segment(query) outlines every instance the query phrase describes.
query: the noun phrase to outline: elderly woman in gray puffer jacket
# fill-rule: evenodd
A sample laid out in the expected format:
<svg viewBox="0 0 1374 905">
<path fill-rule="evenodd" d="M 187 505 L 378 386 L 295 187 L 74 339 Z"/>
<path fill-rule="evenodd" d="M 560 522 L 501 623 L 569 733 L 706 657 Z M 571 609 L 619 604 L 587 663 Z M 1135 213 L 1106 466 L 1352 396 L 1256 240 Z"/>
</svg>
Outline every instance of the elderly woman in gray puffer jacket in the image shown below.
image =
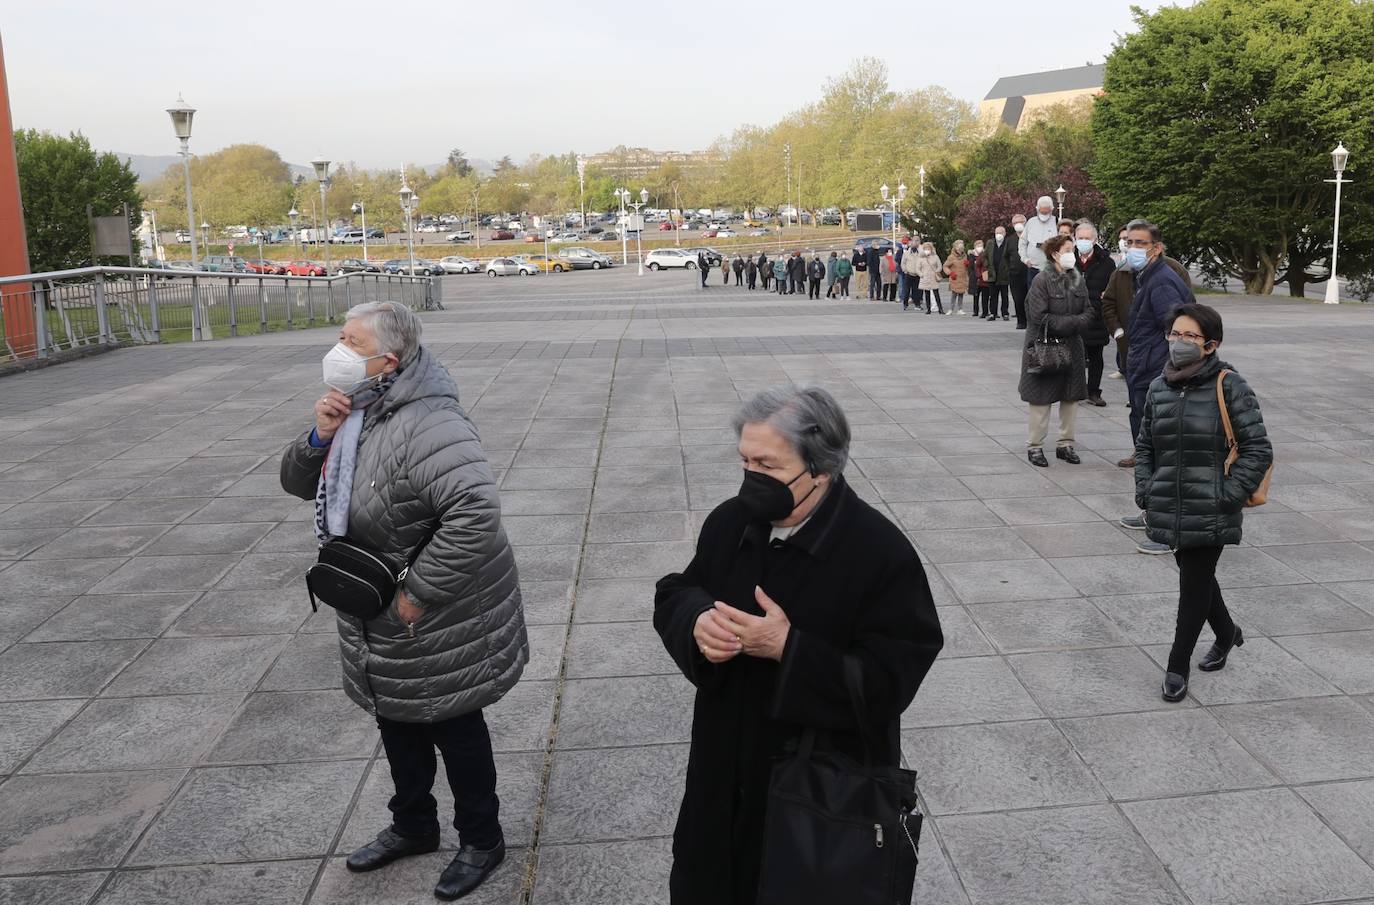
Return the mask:
<svg viewBox="0 0 1374 905">
<path fill-rule="evenodd" d="M 462 846 L 433 891 L 441 899 L 455 899 L 475 889 L 505 858 L 491 740 L 481 711 L 515 685 L 529 657 L 515 559 L 502 527 L 495 481 L 473 425 L 459 404 L 457 387 L 448 372 L 420 342 L 421 323 L 413 312 L 397 302 L 359 304 L 349 311 L 337 345 L 323 359 L 327 392 L 315 405 L 315 427 L 288 446 L 281 459 L 281 484 L 288 493 L 316 501 L 315 535 L 320 542 L 342 535 L 390 560 L 397 569 L 410 565 L 392 606 L 370 621 L 338 613 L 346 694 L 377 719 L 395 787 L 392 824 L 346 860 L 350 871 L 372 871 L 402 857 L 436 851 L 440 838 L 436 803 L 431 791 L 436 772 L 435 747 L 441 752 L 455 801 L 454 824 Z"/>
<path fill-rule="evenodd" d="M 1074 434 L 1078 403 L 1087 397 L 1085 350 L 1082 335 L 1096 319 L 1082 275 L 1077 271 L 1072 239 L 1063 235 L 1047 238 L 1041 247 L 1050 263 L 1033 279 L 1025 304 L 1028 321 L 1025 337 L 1019 390 L 1020 396 L 1030 407 L 1027 456 L 1032 465 L 1049 467 L 1042 448 L 1048 429 L 1052 403 L 1059 403 L 1060 427 L 1056 450 L 1056 458 L 1075 465 L 1081 462 L 1074 448 Z M 1036 341 L 1046 339 L 1059 341 L 1067 346 L 1070 362 L 1068 370 L 1034 374 L 1027 372 L 1027 354 Z"/>
</svg>

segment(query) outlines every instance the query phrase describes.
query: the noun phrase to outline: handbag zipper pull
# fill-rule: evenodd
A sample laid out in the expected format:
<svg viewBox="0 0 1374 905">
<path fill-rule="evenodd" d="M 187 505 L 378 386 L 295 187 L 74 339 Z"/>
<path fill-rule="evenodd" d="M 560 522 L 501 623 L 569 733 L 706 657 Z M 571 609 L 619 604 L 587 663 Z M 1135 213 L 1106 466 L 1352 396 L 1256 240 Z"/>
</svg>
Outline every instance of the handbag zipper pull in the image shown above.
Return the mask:
<svg viewBox="0 0 1374 905">
<path fill-rule="evenodd" d="M 415 629 L 413 621 L 412 623 L 407 623 L 408 636 L 413 640 L 416 636 Z"/>
<path fill-rule="evenodd" d="M 877 848 L 882 848 L 884 845 L 884 834 L 881 824 L 876 823 L 874 824 L 875 834 L 875 843 Z"/>
</svg>

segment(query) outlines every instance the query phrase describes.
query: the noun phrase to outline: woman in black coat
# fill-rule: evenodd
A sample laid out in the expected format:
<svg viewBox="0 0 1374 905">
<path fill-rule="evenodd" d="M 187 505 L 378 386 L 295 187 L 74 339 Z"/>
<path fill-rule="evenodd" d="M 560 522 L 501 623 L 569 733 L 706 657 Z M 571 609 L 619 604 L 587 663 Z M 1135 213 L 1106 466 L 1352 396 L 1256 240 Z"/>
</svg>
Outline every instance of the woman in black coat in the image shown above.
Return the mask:
<svg viewBox="0 0 1374 905">
<path fill-rule="evenodd" d="M 820 729 L 828 746 L 862 760 L 863 737 L 846 689 L 843 664 L 846 654 L 859 659 L 867 711 L 861 717 L 868 738 L 886 740 L 874 761 L 889 766 L 899 763 L 898 722 L 944 642 L 923 567 L 904 533 L 855 494 L 842 477 L 850 435 L 844 415 L 832 397 L 822 389 L 787 387 L 761 392 L 734 419 L 745 469 L 741 493 L 717 507 L 704 523 L 692 561 L 683 572 L 663 577 L 656 589 L 654 623 L 670 656 L 697 689 L 685 788 L 674 836 L 670 888 L 672 905 L 747 905 L 754 902 L 759 879 L 767 792 L 773 762 L 793 749 L 805 727 Z"/>
<path fill-rule="evenodd" d="M 1082 335 L 1084 344 L 1087 372 L 1087 404 L 1105 408 L 1106 403 L 1102 397 L 1101 382 L 1104 368 L 1103 351 L 1110 339 L 1103 316 L 1102 295 L 1117 268 L 1108 251 L 1097 244 L 1097 229 L 1090 221 L 1080 221 L 1076 227 L 1075 249 L 1078 269 L 1083 277 L 1094 319 Z"/>
<path fill-rule="evenodd" d="M 1149 538 L 1174 548 L 1180 583 L 1178 618 L 1161 694 L 1168 701 L 1180 701 L 1187 693 L 1190 660 L 1204 622 L 1211 626 L 1216 641 L 1197 665 L 1205 672 L 1223 668 L 1232 647 L 1245 643 L 1241 629 L 1232 622 L 1214 575 L 1224 545 L 1239 545 L 1242 535 L 1242 511 L 1247 500 L 1261 486 L 1274 458 L 1257 399 L 1245 380 L 1215 354 L 1223 338 L 1222 317 L 1208 306 L 1190 302 L 1177 309 L 1169 320 L 1169 362 L 1149 386 L 1136 445 L 1136 503 L 1144 512 Z M 1227 467 L 1229 444 L 1220 415 L 1224 404 L 1236 441 L 1236 459 Z"/>
<path fill-rule="evenodd" d="M 1071 464 L 1079 464 L 1080 460 L 1074 449 L 1074 431 L 1078 401 L 1086 398 L 1085 357 L 1082 333 L 1089 328 L 1094 318 L 1083 278 L 1076 269 L 1071 238 L 1060 235 L 1045 239 L 1042 248 L 1050 264 L 1037 275 L 1026 297 L 1028 325 L 1025 335 L 1019 390 L 1021 399 L 1030 405 L 1029 433 L 1027 450 L 1028 460 L 1038 467 L 1049 467 L 1043 449 L 1053 403 L 1059 403 L 1060 429 L 1055 456 Z M 1070 361 L 1068 369 L 1047 373 L 1029 373 L 1027 369 L 1028 354 L 1036 342 L 1045 338 L 1062 341 L 1068 348 Z"/>
</svg>

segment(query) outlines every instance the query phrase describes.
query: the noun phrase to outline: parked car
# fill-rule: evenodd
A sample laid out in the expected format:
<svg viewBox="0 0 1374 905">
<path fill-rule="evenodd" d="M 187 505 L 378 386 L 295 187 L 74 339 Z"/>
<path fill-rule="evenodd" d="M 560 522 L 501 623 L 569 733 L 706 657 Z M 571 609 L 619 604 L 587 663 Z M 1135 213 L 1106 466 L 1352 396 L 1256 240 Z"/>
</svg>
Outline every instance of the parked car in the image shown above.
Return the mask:
<svg viewBox="0 0 1374 905">
<path fill-rule="evenodd" d="M 685 250 L 695 259 L 699 251 L 705 253 L 712 266 L 719 265 L 723 259 L 722 253 L 708 246 L 703 246 Z"/>
<path fill-rule="evenodd" d="M 666 220 L 659 223 L 658 229 L 661 231 L 670 231 L 674 229 L 676 225 L 672 222 Z"/>
<path fill-rule="evenodd" d="M 511 275 L 531 275 L 539 273 L 539 268 L 532 263 L 519 261 L 514 258 L 507 257 L 503 258 L 494 258 L 486 265 L 486 274 L 491 277 Z"/>
<path fill-rule="evenodd" d="M 620 237 L 615 230 L 607 230 L 598 237 L 600 241 L 618 241 Z"/>
<path fill-rule="evenodd" d="M 749 231 L 748 236 L 755 237 L 766 236 L 770 233 L 765 229 L 760 228 Z"/>
<path fill-rule="evenodd" d="M 364 231 L 360 228 L 349 228 L 335 234 L 331 241 L 336 244 L 362 244 L 364 240 Z"/>
<path fill-rule="evenodd" d="M 242 257 L 230 255 L 209 255 L 201 260 L 201 270 L 209 272 L 231 272 L 244 273 L 249 272 L 246 260 Z"/>
<path fill-rule="evenodd" d="M 512 230 L 506 229 L 494 229 L 490 235 L 491 241 L 514 240 L 515 234 Z"/>
<path fill-rule="evenodd" d="M 715 231 L 715 237 L 722 238 L 727 238 L 738 237 L 739 233 L 729 228 L 726 228 Z"/>
<path fill-rule="evenodd" d="M 717 237 L 718 231 L 714 229 L 706 228 L 701 231 L 701 236 L 704 238 L 712 238 Z"/>
<path fill-rule="evenodd" d="M 452 233 L 446 236 L 445 241 L 451 243 L 471 241 L 474 237 L 473 231 L 464 229 Z"/>
<path fill-rule="evenodd" d="M 289 262 L 285 267 L 287 274 L 298 276 L 326 276 L 325 266 L 321 263 L 305 260 Z"/>
<path fill-rule="evenodd" d="M 282 262 L 272 261 L 264 259 L 244 262 L 248 272 L 252 273 L 278 275 L 279 274 L 285 274 L 285 266 Z"/>
<path fill-rule="evenodd" d="M 582 240 L 581 235 L 575 232 L 565 232 L 550 237 L 550 241 L 558 243 L 577 242 Z"/>
<path fill-rule="evenodd" d="M 600 234 L 604 232 L 604 228 L 599 225 L 593 225 L 585 231 L 589 234 L 593 235 Z"/>
<path fill-rule="evenodd" d="M 367 273 L 379 273 L 383 270 L 376 262 L 353 258 L 348 258 L 340 261 L 335 265 L 337 274 L 342 274 L 358 272 Z"/>
<path fill-rule="evenodd" d="M 885 236 L 865 236 L 854 239 L 853 247 L 856 249 L 866 250 L 871 245 L 877 246 L 881 254 L 884 253 L 893 246 L 890 238 Z"/>
<path fill-rule="evenodd" d="M 384 272 L 394 274 L 407 274 L 429 276 L 441 275 L 445 272 L 439 263 L 420 258 L 416 258 L 414 262 L 414 270 L 412 274 L 409 259 L 394 259 L 386 261 L 382 266 Z"/>
<path fill-rule="evenodd" d="M 649 269 L 655 271 L 668 268 L 697 269 L 697 259 L 695 253 L 683 249 L 671 248 L 670 249 L 654 249 L 646 255 L 646 263 Z"/>
<path fill-rule="evenodd" d="M 445 273 L 454 274 L 468 274 L 482 271 L 482 265 L 477 261 L 461 256 L 454 255 L 441 258 L 438 263 Z"/>
<path fill-rule="evenodd" d="M 587 269 L 597 270 L 612 267 L 613 263 L 611 258 L 603 254 L 584 247 L 573 247 L 559 251 L 559 256 L 569 263 L 574 270 Z"/>
</svg>

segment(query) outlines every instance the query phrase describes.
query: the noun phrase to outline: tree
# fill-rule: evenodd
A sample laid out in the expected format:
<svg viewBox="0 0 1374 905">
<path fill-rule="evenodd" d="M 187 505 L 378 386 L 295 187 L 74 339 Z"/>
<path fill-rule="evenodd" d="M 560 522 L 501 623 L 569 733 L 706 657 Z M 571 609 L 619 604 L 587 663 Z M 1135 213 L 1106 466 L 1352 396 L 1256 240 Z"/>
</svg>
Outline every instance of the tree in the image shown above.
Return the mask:
<svg viewBox="0 0 1374 905">
<path fill-rule="evenodd" d="M 458 148 L 454 148 L 449 153 L 446 164 L 446 171 L 444 175 L 453 175 L 461 178 L 469 175 L 473 169 L 463 151 Z"/>
<path fill-rule="evenodd" d="M 88 204 L 96 215 L 106 216 L 122 212 L 122 205 L 129 204 L 131 235 L 141 220 L 141 203 L 136 176 L 127 163 L 110 153 L 96 153 L 84 135 L 75 132 L 66 137 L 30 129 L 15 131 L 14 138 L 31 269 L 38 273 L 92 265 L 91 236 L 87 216 Z"/>
<path fill-rule="evenodd" d="M 995 228 L 1000 225 L 1005 228 L 1014 241 L 1016 237 L 1011 230 L 1011 217 L 1017 213 L 1024 213 L 1032 208 L 1036 197 L 1033 193 L 1004 188 L 992 187 L 981 190 L 977 195 L 961 204 L 956 220 L 959 231 L 965 238 L 992 240 Z"/>
<path fill-rule="evenodd" d="M 301 185 L 298 199 L 288 167 L 277 152 L 258 144 L 238 144 L 192 160 L 191 169 L 195 207 L 194 219 L 218 227 L 234 225 L 269 226 L 286 222 L 286 213 L 296 199 L 309 205 L 308 191 L 316 186 L 312 179 Z M 181 223 L 185 215 L 186 207 L 183 165 L 178 162 L 146 187 L 148 203 L 163 224 Z M 346 212 L 351 185 L 347 166 L 341 165 L 335 170 L 333 187 L 329 195 L 329 209 L 333 217 Z"/>
<path fill-rule="evenodd" d="M 1092 131 L 1098 159 L 1090 171 L 1108 196 L 1110 213 L 1119 222 L 1141 215 L 1160 224 L 1171 254 L 1241 279 L 1248 293 L 1269 294 L 1277 281 L 1288 280 L 1291 293 L 1301 296 L 1309 267 L 1324 264 L 1331 240 L 1334 203 L 1329 152 L 1339 138 L 1351 151 L 1352 166 L 1374 152 L 1374 5 L 1351 0 L 1204 0 L 1189 8 L 1166 7 L 1153 14 L 1135 11 L 1139 30 L 1119 41 L 1107 61 L 1103 95 L 1093 108 Z M 1344 197 L 1341 268 L 1354 273 L 1374 263 L 1374 184 L 1357 176 Z"/>
</svg>

